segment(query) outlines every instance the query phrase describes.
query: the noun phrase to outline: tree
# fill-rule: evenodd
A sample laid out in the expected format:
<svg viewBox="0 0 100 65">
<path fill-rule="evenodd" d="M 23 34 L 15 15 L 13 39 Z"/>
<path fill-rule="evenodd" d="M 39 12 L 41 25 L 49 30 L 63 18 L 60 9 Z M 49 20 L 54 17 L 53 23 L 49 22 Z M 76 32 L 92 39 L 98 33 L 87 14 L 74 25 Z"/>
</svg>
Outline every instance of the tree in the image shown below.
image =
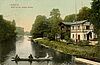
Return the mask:
<svg viewBox="0 0 100 65">
<path fill-rule="evenodd" d="M 73 22 L 75 19 L 75 14 L 73 14 L 65 16 L 64 21 L 65 22 Z"/>
<path fill-rule="evenodd" d="M 92 24 L 93 22 L 95 33 L 97 34 L 99 43 L 100 45 L 100 0 L 93 0 L 91 7 L 91 19 L 90 20 Z"/>
<path fill-rule="evenodd" d="M 98 46 L 99 44 L 100 45 L 100 0 L 91 0 L 93 1 L 91 5 L 91 16 L 90 20 L 93 25 L 94 25 L 94 30 L 97 35 L 98 39 Z M 96 53 L 99 53 L 97 54 L 99 58 L 100 56 L 100 46 L 99 45 L 98 47 L 96 49 Z"/>
<path fill-rule="evenodd" d="M 53 17 L 59 18 L 60 17 L 60 13 L 59 9 L 52 9 L 51 13 L 50 11 L 50 16 Z"/>
<path fill-rule="evenodd" d="M 87 7 L 82 7 L 79 11 L 79 13 L 77 15 L 77 20 L 79 21 L 84 20 L 88 20 L 90 17 L 90 13 L 91 9 Z"/>
<path fill-rule="evenodd" d="M 11 21 L 8 21 L 2 18 L 4 17 L 1 15 L 0 16 L 0 42 L 11 39 L 14 37 L 15 37 L 16 33 L 15 35 L 15 29 L 16 29 L 14 25 L 13 26 Z"/>
<path fill-rule="evenodd" d="M 31 34 L 34 38 L 47 36 L 49 30 L 48 26 L 48 22 L 46 17 L 41 15 L 38 15 L 35 20 L 34 24 L 32 26 Z"/>
<path fill-rule="evenodd" d="M 59 33 L 60 35 L 60 31 L 59 24 L 62 20 L 60 16 L 60 12 L 59 9 L 54 9 L 50 12 L 50 16 L 51 16 L 49 19 L 51 31 L 49 34 L 52 36 L 50 37 L 53 37 L 54 41 L 59 35 L 60 37 Z"/>
</svg>

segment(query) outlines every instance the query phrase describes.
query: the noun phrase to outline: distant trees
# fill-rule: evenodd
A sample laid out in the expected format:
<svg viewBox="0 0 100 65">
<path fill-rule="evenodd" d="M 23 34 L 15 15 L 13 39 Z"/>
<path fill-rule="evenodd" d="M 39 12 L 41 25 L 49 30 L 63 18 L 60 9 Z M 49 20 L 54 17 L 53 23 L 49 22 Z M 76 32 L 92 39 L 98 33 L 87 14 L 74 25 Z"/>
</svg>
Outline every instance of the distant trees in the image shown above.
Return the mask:
<svg viewBox="0 0 100 65">
<path fill-rule="evenodd" d="M 65 16 L 64 21 L 65 22 L 74 22 L 75 20 L 75 14 L 73 14 Z"/>
<path fill-rule="evenodd" d="M 25 35 L 29 36 L 30 34 L 30 32 L 29 31 L 25 31 L 24 34 Z"/>
<path fill-rule="evenodd" d="M 3 19 L 3 15 L 0 15 L 0 42 L 3 41 L 8 40 L 13 38 L 11 37 L 15 37 L 16 33 L 15 34 L 15 29 L 16 29 L 15 25 L 13 25 L 11 21 L 6 21 L 8 20 Z"/>
<path fill-rule="evenodd" d="M 18 36 L 23 36 L 24 34 L 24 28 L 20 27 L 16 27 L 15 33 L 16 31 L 17 36 L 20 35 Z"/>
</svg>

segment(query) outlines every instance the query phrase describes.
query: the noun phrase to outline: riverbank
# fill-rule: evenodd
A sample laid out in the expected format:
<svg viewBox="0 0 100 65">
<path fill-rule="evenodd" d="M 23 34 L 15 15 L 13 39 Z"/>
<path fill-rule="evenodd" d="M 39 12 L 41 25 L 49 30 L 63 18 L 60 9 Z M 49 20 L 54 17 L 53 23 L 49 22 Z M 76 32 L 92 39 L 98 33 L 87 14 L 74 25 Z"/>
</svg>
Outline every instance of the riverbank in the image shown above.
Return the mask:
<svg viewBox="0 0 100 65">
<path fill-rule="evenodd" d="M 91 65 L 100 65 L 100 63 L 93 61 L 81 58 L 75 58 L 76 63 L 77 62 L 81 62 Z"/>
<path fill-rule="evenodd" d="M 95 48 L 97 47 L 93 46 L 82 46 L 70 44 L 68 45 L 64 42 L 59 41 L 61 42 L 57 41 L 50 41 L 47 39 L 37 39 L 33 40 L 37 43 L 38 43 L 45 46 L 46 47 L 48 47 L 60 52 L 67 54 L 74 55 L 77 57 L 79 57 L 91 60 L 100 62 L 100 60 L 96 55 Z"/>
</svg>

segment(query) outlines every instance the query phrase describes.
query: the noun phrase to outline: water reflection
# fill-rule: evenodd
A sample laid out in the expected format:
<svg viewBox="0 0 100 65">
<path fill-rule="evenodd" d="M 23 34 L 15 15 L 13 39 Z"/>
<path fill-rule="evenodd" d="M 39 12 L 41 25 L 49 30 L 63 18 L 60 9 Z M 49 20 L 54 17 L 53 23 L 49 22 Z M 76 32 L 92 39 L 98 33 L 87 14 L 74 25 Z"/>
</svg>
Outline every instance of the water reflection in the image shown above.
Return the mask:
<svg viewBox="0 0 100 65">
<path fill-rule="evenodd" d="M 16 48 L 15 44 L 15 40 L 11 40 L 7 41 L 0 43 L 0 64 L 1 64 L 5 61 L 6 61 L 9 56 L 10 52 L 13 56 L 15 53 Z"/>
<path fill-rule="evenodd" d="M 68 64 L 68 63 L 72 65 L 72 56 L 70 55 L 68 55 L 61 53 L 58 52 L 53 50 L 54 49 L 49 49 L 42 46 L 38 44 L 34 43 L 32 45 L 33 50 L 35 50 L 35 54 L 34 52 L 35 56 L 41 57 L 45 57 L 48 53 L 50 57 L 54 57 L 53 58 L 52 62 L 50 62 L 51 64 L 49 65 L 61 65 Z M 43 64 L 46 65 L 46 64 L 47 63 Z"/>
<path fill-rule="evenodd" d="M 45 57 L 46 55 L 46 49 L 44 47 L 37 44 L 33 44 L 32 42 L 32 46 L 34 53 L 34 56 L 41 57 Z M 35 50 L 36 51 L 34 51 L 34 50 Z"/>
<path fill-rule="evenodd" d="M 21 37 L 16 37 L 16 42 L 18 42 L 22 43 L 24 40 L 24 36 L 19 36 Z"/>
<path fill-rule="evenodd" d="M 72 62 L 71 58 L 72 60 L 72 56 L 70 55 L 66 55 L 62 53 L 60 53 L 52 49 L 49 49 L 42 46 L 41 45 L 30 42 L 27 36 L 23 36 L 25 37 L 22 37 L 18 39 L 17 40 L 15 44 L 15 41 L 11 41 L 3 43 L 0 43 L 0 65 L 16 65 L 16 63 L 12 61 L 11 62 L 11 58 L 17 54 L 22 58 L 28 58 L 28 57 L 31 53 L 33 56 L 40 57 L 46 57 L 48 53 L 48 56 L 53 57 L 53 60 L 48 63 L 47 61 L 43 62 L 41 62 L 43 61 L 39 62 L 34 61 L 36 62 L 32 62 L 32 65 L 76 65 Z M 27 61 L 21 61 L 23 62 L 18 62 L 18 65 L 29 65 L 31 64 Z"/>
</svg>

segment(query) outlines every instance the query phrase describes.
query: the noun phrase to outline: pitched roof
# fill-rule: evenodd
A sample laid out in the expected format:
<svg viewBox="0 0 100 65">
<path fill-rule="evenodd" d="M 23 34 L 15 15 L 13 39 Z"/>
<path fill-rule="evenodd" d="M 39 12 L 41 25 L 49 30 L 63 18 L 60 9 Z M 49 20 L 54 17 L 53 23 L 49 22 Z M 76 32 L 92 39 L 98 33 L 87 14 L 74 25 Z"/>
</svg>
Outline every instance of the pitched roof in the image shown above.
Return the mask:
<svg viewBox="0 0 100 65">
<path fill-rule="evenodd" d="M 82 21 L 71 22 L 62 22 L 63 24 L 68 25 L 72 25 L 81 24 L 87 21 L 88 20 L 84 20 Z"/>
</svg>

